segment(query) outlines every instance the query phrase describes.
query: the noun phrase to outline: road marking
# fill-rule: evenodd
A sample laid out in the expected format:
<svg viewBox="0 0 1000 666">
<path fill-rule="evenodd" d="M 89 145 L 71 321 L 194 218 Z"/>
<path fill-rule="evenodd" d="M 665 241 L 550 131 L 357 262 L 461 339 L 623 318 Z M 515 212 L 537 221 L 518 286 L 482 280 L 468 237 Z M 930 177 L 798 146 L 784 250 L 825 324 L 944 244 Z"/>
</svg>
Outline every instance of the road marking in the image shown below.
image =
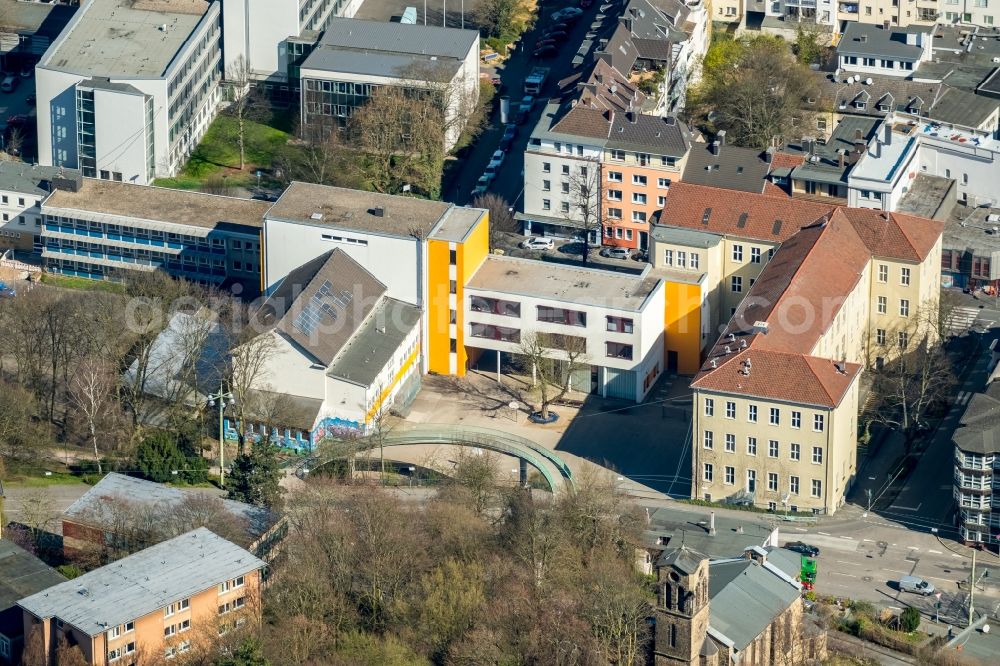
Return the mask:
<svg viewBox="0 0 1000 666">
<path fill-rule="evenodd" d="M 850 536 L 843 535 L 842 534 L 840 538 L 844 539 L 853 540 L 854 538 Z"/>
<path fill-rule="evenodd" d="M 943 554 L 942 552 L 937 550 L 929 549 L 927 552 L 935 554 Z"/>
<path fill-rule="evenodd" d="M 856 566 L 857 563 L 855 562 L 839 560 L 835 560 L 836 563 L 841 563 L 846 564 L 852 566 Z"/>
<path fill-rule="evenodd" d="M 831 574 L 833 575 L 837 575 L 854 578 L 858 578 L 858 576 L 850 574 L 838 572 L 836 571 L 832 571 Z"/>
<path fill-rule="evenodd" d="M 963 556 L 960 555 L 955 553 L 951 553 L 952 557 L 958 558 L 962 558 Z"/>
<path fill-rule="evenodd" d="M 820 531 L 818 534 L 826 536 L 832 536 L 828 533 Z"/>
<path fill-rule="evenodd" d="M 866 539 L 863 539 L 864 542 L 874 542 L 870 539 L 864 538 Z"/>
<path fill-rule="evenodd" d="M 803 532 L 807 532 L 809 531 L 805 528 L 798 527 L 794 528 L 798 531 Z"/>
</svg>

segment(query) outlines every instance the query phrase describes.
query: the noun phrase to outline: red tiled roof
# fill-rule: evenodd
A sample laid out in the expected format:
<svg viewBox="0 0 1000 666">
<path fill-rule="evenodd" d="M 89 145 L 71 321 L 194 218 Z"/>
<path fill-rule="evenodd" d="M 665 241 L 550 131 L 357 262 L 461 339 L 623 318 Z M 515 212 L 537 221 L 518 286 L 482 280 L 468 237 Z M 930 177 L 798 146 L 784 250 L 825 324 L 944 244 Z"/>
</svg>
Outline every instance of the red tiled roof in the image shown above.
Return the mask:
<svg viewBox="0 0 1000 666">
<path fill-rule="evenodd" d="M 835 206 L 796 199 L 784 195 L 776 196 L 697 185 L 681 181 L 671 184 L 660 218 L 660 225 L 683 227 L 706 232 L 779 243 L 791 238 L 801 228 L 810 225 L 822 217 L 831 214 Z"/>
<path fill-rule="evenodd" d="M 781 197 L 789 197 L 789 194 L 779 186 L 770 181 L 765 181 L 763 190 L 763 194 Z"/>
<path fill-rule="evenodd" d="M 944 226 L 944 222 L 897 213 L 887 213 L 877 210 L 853 208 L 841 208 L 840 213 L 848 219 L 872 255 L 879 257 L 892 258 L 920 262 L 927 256 L 942 234 Z"/>
<path fill-rule="evenodd" d="M 792 168 L 803 165 L 805 160 L 804 155 L 796 155 L 782 152 L 776 152 L 772 154 L 771 163 L 772 170 L 778 168 Z"/>
</svg>

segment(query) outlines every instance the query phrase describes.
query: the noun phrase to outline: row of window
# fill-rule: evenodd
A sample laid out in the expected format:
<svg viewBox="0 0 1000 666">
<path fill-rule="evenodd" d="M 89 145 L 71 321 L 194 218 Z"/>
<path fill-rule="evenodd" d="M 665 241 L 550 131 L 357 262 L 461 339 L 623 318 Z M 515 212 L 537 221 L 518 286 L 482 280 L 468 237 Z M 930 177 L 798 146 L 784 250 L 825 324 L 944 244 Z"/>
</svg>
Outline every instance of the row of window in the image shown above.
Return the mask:
<svg viewBox="0 0 1000 666">
<path fill-rule="evenodd" d="M 184 640 L 175 645 L 169 646 L 164 650 L 164 657 L 167 659 L 173 659 L 176 655 L 186 653 L 191 647 L 191 640 Z"/>
<path fill-rule="evenodd" d="M 648 196 L 644 193 L 632 192 L 631 203 L 639 205 L 647 205 L 648 201 Z M 623 192 L 620 190 L 612 190 L 610 189 L 606 191 L 606 200 L 617 202 L 623 201 Z M 657 196 L 657 206 L 662 207 L 666 204 L 665 196 Z M 564 184 L 564 192 L 568 192 L 568 184 Z M 543 181 L 543 185 L 548 183 L 548 181 Z"/>
<path fill-rule="evenodd" d="M 31 207 L 39 205 L 39 200 L 33 198 L 28 204 L 26 198 L 18 196 L 17 199 L 17 205 L 21 207 Z M 10 205 L 10 195 L 4 194 L 0 196 L 0 203 L 6 205 Z"/>
<path fill-rule="evenodd" d="M 730 453 L 736 453 L 736 434 L 726 433 L 724 437 L 724 451 Z M 776 459 L 780 457 L 780 442 L 776 440 L 768 440 L 767 457 Z M 790 443 L 789 454 L 789 461 L 801 461 L 801 443 Z M 715 439 L 713 431 L 707 430 L 703 432 L 703 447 L 710 450 L 714 450 Z M 820 446 L 812 446 L 812 464 L 822 464 L 824 457 L 824 449 Z M 746 444 L 747 455 L 756 456 L 758 448 L 757 438 L 753 436 L 748 436 Z"/>
<path fill-rule="evenodd" d="M 611 207 L 606 210 L 606 218 L 614 220 L 622 220 L 623 212 L 621 208 Z M 637 211 L 632 211 L 631 220 L 636 223 L 643 223 L 647 222 L 647 213 L 644 211 Z"/>
<path fill-rule="evenodd" d="M 135 652 L 136 650 L 136 642 L 130 642 L 126 644 L 113 649 L 109 650 L 107 654 L 107 660 L 109 664 L 122 658 Z"/>
<path fill-rule="evenodd" d="M 191 627 L 191 619 L 186 619 L 178 623 L 164 626 L 164 637 L 169 638 L 177 634 L 187 632 Z"/>
<path fill-rule="evenodd" d="M 780 485 L 779 473 L 768 472 L 766 479 L 768 492 L 778 492 Z M 788 493 L 797 496 L 800 492 L 800 477 L 796 475 L 789 475 L 788 480 Z M 747 469 L 746 488 L 749 492 L 756 492 L 757 470 Z M 735 485 L 736 469 L 731 466 L 724 466 L 723 483 L 726 485 Z M 810 495 L 814 498 L 822 498 L 822 479 L 811 479 Z M 703 481 L 710 484 L 714 482 L 714 465 L 710 463 L 703 463 Z"/>
<path fill-rule="evenodd" d="M 733 262 L 740 263 L 744 262 L 744 247 L 740 244 L 732 244 L 732 258 Z M 749 253 L 750 259 L 750 263 L 758 264 L 762 263 L 762 255 L 761 248 L 752 246 Z M 774 248 L 770 248 L 768 251 L 768 260 L 772 259 L 774 252 Z"/>
<path fill-rule="evenodd" d="M 911 61 L 900 61 L 884 58 L 880 59 L 868 57 L 844 56 L 844 63 L 850 65 L 856 65 L 860 64 L 865 67 L 886 69 L 891 70 L 898 69 L 906 71 L 912 71 L 915 64 Z"/>
<path fill-rule="evenodd" d="M 641 166 L 652 166 L 654 163 L 660 166 L 672 167 L 676 166 L 676 157 L 661 155 L 654 156 L 650 154 L 635 151 L 634 156 L 637 163 Z M 610 149 L 609 154 L 611 160 L 622 162 L 626 160 L 627 154 L 625 150 L 617 149 Z"/>
<path fill-rule="evenodd" d="M 676 259 L 674 250 L 670 249 L 664 249 L 664 266 L 675 266 L 679 268 L 699 269 L 700 263 L 699 253 L 676 250 Z"/>
<path fill-rule="evenodd" d="M 607 171 L 607 181 L 615 183 L 624 183 L 623 172 L 617 171 Z M 647 176 L 639 174 L 633 174 L 632 179 L 632 184 L 638 186 L 646 186 L 648 183 Z M 670 178 L 660 177 L 657 180 L 657 187 L 660 189 L 668 189 L 672 181 Z"/>
<path fill-rule="evenodd" d="M 634 237 L 634 233 L 633 229 L 628 227 L 606 226 L 604 233 L 605 238 L 613 238 L 619 240 L 633 241 Z"/>
<path fill-rule="evenodd" d="M 815 413 L 813 417 L 813 432 L 823 432 L 825 427 L 825 414 Z M 770 407 L 769 412 L 769 424 L 777 426 L 781 424 L 781 410 L 777 407 Z M 715 398 L 705 397 L 704 402 L 704 415 L 710 417 L 715 416 Z M 758 422 L 758 404 L 747 404 L 747 421 L 753 423 Z M 735 419 L 737 410 L 736 401 L 725 401 L 725 418 L 730 419 Z M 797 429 L 801 428 L 802 418 L 802 412 L 798 410 L 791 410 L 790 422 L 792 428 Z"/>
<path fill-rule="evenodd" d="M 897 344 L 899 348 L 905 350 L 908 346 L 909 333 L 905 331 L 899 331 L 897 334 Z M 887 343 L 887 333 L 885 329 L 878 328 L 876 331 L 876 344 L 884 347 Z"/>
<path fill-rule="evenodd" d="M 900 269 L 899 284 L 903 286 L 909 286 L 911 283 L 911 269 L 907 267 L 901 267 Z M 883 284 L 888 283 L 889 277 L 889 266 L 885 264 L 879 264 L 878 269 L 878 282 Z"/>
<path fill-rule="evenodd" d="M 476 322 L 470 322 L 470 337 L 474 338 L 518 344 L 522 341 L 520 329 Z M 586 338 L 553 333 L 538 333 L 537 338 L 540 345 L 544 347 L 586 353 Z M 609 341 L 605 341 L 605 357 L 626 360 L 632 360 L 634 356 L 634 348 L 631 344 Z M 457 351 L 457 342 L 452 340 L 453 351 Z M 620 320 L 624 323 L 631 320 Z M 625 328 L 625 323 L 619 325 Z M 612 325 L 609 322 L 609 331 Z M 623 330 L 619 332 L 630 332 Z"/>
<path fill-rule="evenodd" d="M 908 317 L 910 313 L 910 304 L 908 299 L 900 299 L 899 302 L 898 312 L 900 317 Z M 887 296 L 878 296 L 876 300 L 877 314 L 887 314 Z"/>
</svg>

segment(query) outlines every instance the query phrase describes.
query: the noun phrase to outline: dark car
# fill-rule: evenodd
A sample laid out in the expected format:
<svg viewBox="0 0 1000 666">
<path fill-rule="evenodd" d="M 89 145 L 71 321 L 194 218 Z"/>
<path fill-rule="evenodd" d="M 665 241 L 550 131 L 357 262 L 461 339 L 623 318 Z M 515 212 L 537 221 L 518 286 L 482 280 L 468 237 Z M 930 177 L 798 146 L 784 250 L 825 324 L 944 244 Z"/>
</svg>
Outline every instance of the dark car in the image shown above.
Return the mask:
<svg viewBox="0 0 1000 666">
<path fill-rule="evenodd" d="M 820 553 L 820 549 L 812 545 L 799 541 L 786 543 L 783 547 L 788 550 L 810 557 L 817 557 Z"/>
<path fill-rule="evenodd" d="M 554 42 L 565 42 L 568 38 L 568 33 L 564 31 L 551 31 L 546 33 L 544 39 L 546 40 L 550 40 Z"/>
<path fill-rule="evenodd" d="M 505 128 L 503 136 L 500 142 L 500 147 L 502 150 L 506 150 L 510 148 L 517 134 L 517 126 L 509 123 Z"/>
<path fill-rule="evenodd" d="M 550 46 L 555 47 L 557 42 L 553 39 L 550 39 L 546 37 L 537 41 L 535 45 L 535 49 L 538 50 Z"/>
<path fill-rule="evenodd" d="M 558 50 L 554 45 L 545 45 L 535 50 L 533 54 L 534 58 L 549 58 L 553 57 L 557 54 Z"/>
<path fill-rule="evenodd" d="M 547 27 L 547 31 L 551 32 L 554 31 L 567 31 L 569 27 L 567 23 L 563 22 L 558 22 L 552 24 Z"/>
</svg>

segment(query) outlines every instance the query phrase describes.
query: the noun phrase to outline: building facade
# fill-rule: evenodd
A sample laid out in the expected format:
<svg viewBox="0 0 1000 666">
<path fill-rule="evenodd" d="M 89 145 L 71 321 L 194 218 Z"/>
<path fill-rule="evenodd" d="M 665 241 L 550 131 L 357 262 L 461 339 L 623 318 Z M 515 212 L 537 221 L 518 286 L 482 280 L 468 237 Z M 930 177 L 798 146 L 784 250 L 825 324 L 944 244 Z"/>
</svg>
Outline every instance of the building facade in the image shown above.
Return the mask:
<svg viewBox="0 0 1000 666">
<path fill-rule="evenodd" d="M 43 165 L 80 169 L 86 177 L 142 184 L 151 183 L 154 178 L 174 175 L 200 141 L 217 111 L 222 70 L 221 3 L 187 0 L 165 4 L 157 0 L 93 0 L 81 7 L 38 63 L 36 70 L 39 162 Z"/>
<path fill-rule="evenodd" d="M 1000 515 L 996 485 L 993 480 L 1000 469 L 1000 447 L 996 443 L 996 418 L 1000 411 L 1000 385 L 995 382 L 997 373 L 994 369 L 985 388 L 971 397 L 952 439 L 955 450 L 953 495 L 958 511 L 958 524 L 961 537 L 966 542 L 996 547 L 996 534 L 1000 533 Z"/>
<path fill-rule="evenodd" d="M 60 184 L 64 186 L 79 181 L 79 172 L 62 168 L 41 166 L 9 161 L 0 161 L 0 253 L 9 249 L 25 253 L 40 253 L 42 248 L 41 202 Z"/>
</svg>

